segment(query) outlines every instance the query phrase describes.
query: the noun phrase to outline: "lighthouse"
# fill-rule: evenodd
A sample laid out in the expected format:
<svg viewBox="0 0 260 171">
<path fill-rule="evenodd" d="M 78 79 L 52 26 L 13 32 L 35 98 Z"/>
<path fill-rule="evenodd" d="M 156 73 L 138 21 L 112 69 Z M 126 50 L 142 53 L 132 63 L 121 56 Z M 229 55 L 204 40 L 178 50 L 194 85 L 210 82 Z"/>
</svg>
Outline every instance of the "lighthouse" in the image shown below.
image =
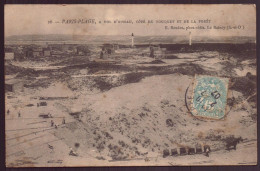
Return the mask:
<svg viewBox="0 0 260 171">
<path fill-rule="evenodd" d="M 191 46 L 192 45 L 192 41 L 191 32 L 189 32 L 189 45 Z"/>
<path fill-rule="evenodd" d="M 134 45 L 134 34 L 132 32 L 131 38 L 132 42 L 131 46 L 132 46 L 133 49 Z"/>
</svg>

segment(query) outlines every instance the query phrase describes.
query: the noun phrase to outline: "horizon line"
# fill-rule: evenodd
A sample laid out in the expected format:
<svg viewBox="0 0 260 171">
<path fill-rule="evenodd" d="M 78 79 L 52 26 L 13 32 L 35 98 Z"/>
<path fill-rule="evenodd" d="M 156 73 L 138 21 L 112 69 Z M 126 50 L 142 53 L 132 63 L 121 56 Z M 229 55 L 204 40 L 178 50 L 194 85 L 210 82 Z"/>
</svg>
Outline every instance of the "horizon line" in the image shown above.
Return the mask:
<svg viewBox="0 0 260 171">
<path fill-rule="evenodd" d="M 65 35 L 70 36 L 68 35 L 81 36 L 131 36 L 131 34 L 127 35 L 129 34 L 125 34 L 111 35 L 101 35 L 103 34 L 97 35 L 92 35 L 88 34 L 90 35 L 76 34 L 63 34 L 55 33 L 51 33 L 49 34 L 27 34 L 15 35 L 17 34 L 12 35 L 4 36 L 6 38 L 12 36 L 36 36 L 53 35 Z M 198 36 L 195 35 L 191 37 L 249 37 L 256 38 L 256 36 L 234 36 L 224 35 L 218 36 L 220 35 L 216 36 L 212 35 L 208 36 L 204 35 Z M 154 36 L 168 36 L 166 37 L 173 36 L 189 36 L 185 34 L 179 35 L 136 35 L 135 33 L 135 37 L 139 37 Z"/>
</svg>

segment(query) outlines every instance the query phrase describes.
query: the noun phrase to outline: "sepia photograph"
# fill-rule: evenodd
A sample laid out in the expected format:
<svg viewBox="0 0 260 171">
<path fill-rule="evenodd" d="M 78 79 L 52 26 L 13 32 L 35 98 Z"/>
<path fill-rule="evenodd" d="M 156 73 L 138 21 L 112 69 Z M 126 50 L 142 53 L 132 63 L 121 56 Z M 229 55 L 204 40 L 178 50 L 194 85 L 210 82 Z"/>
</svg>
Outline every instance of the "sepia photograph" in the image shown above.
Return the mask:
<svg viewBox="0 0 260 171">
<path fill-rule="evenodd" d="M 4 6 L 5 38 L 4 46 L 5 96 L 5 119 L 6 167 L 55 167 L 122 166 L 180 166 L 257 165 L 257 68 L 256 45 L 256 6 L 236 4 L 222 5 L 52 5 L 9 5 Z"/>
</svg>

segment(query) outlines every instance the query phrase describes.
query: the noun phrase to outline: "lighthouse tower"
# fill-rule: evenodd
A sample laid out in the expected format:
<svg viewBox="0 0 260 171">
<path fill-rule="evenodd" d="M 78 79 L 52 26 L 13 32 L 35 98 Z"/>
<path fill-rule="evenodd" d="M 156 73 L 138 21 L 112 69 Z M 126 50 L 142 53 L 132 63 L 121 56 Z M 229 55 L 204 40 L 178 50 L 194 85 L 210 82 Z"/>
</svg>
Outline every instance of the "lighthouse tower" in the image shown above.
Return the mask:
<svg viewBox="0 0 260 171">
<path fill-rule="evenodd" d="M 191 46 L 192 45 L 192 41 L 191 32 L 189 32 L 189 45 Z"/>
<path fill-rule="evenodd" d="M 133 49 L 134 45 L 134 34 L 132 32 L 131 38 L 132 42 L 131 46 L 132 46 Z"/>
</svg>

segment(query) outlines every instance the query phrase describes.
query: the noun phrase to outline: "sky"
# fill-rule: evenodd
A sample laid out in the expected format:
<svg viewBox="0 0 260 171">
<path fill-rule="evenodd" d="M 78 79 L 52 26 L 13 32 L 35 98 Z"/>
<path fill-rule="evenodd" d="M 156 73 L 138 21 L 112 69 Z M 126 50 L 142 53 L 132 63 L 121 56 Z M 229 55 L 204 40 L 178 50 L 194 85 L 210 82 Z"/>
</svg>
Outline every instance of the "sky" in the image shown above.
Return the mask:
<svg viewBox="0 0 260 171">
<path fill-rule="evenodd" d="M 5 37 L 13 35 L 49 34 L 62 34 L 85 35 L 130 35 L 131 33 L 142 36 L 155 35 L 187 35 L 191 31 L 192 35 L 201 36 L 247 36 L 256 37 L 256 7 L 253 5 L 241 5 L 237 4 L 227 5 L 9 5 L 5 5 Z M 207 26 L 237 26 L 240 25 L 245 29 L 226 30 L 218 29 L 211 29 L 201 30 L 201 29 L 183 30 L 169 29 L 165 30 L 165 26 L 173 26 L 175 27 L 182 26 L 186 29 L 186 27 Z M 63 24 L 59 23 L 55 24 L 48 24 L 49 20 L 56 21 L 69 20 L 71 19 L 95 19 L 97 24 Z M 146 23 L 142 24 L 137 24 L 135 21 L 140 19 L 149 20 L 175 20 L 175 23 L 171 24 L 150 24 Z M 134 24 L 99 24 L 99 21 L 103 22 L 103 20 L 132 20 Z M 205 23 L 176 23 L 176 20 L 193 20 L 197 21 L 207 19 L 211 20 L 211 24 Z"/>
</svg>

